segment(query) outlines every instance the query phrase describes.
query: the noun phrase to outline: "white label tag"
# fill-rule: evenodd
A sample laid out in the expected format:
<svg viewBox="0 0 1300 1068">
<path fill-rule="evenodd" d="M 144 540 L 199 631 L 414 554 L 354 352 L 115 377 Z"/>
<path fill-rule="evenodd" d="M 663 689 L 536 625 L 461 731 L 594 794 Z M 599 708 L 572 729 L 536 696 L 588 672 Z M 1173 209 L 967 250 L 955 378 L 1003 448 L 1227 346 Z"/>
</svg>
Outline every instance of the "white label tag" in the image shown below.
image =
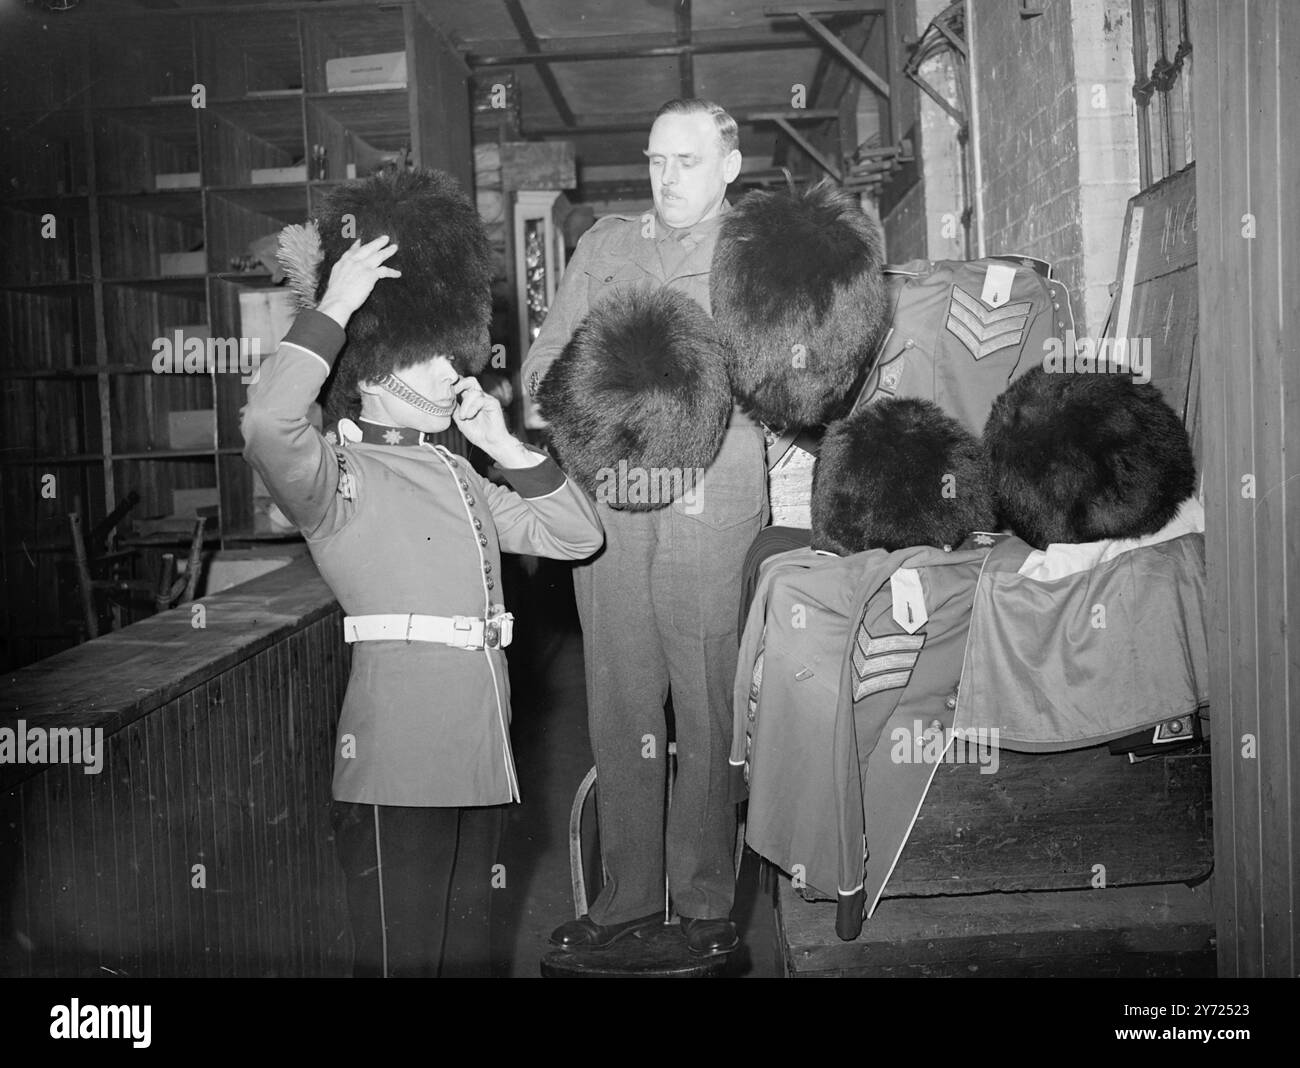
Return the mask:
<svg viewBox="0 0 1300 1068">
<path fill-rule="evenodd" d="M 1010 298 L 1016 271 L 1015 266 L 1008 264 L 989 264 L 987 268 L 981 299 L 989 308 L 997 308 L 1005 304 Z"/>
<path fill-rule="evenodd" d="M 927 622 L 928 616 L 924 602 L 924 595 L 919 574 L 915 569 L 900 568 L 891 575 L 891 589 L 893 604 L 893 619 L 909 634 L 914 633 Z"/>
</svg>

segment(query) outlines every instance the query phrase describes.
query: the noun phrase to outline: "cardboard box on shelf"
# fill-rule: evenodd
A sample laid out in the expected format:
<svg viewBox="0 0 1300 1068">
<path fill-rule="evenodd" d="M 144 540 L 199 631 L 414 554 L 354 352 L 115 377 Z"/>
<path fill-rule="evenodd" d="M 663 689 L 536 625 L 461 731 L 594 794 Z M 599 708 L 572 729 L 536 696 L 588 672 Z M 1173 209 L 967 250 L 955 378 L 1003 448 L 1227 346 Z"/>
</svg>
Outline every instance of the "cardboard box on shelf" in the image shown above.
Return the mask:
<svg viewBox="0 0 1300 1068">
<path fill-rule="evenodd" d="M 394 52 L 344 57 L 326 60 L 326 83 L 328 91 L 334 92 L 341 91 L 404 89 L 407 85 L 406 52 Z"/>
<path fill-rule="evenodd" d="M 251 170 L 251 184 L 273 184 L 305 182 L 307 178 L 307 168 L 305 164 L 292 166 L 272 168 L 260 168 Z"/>
<path fill-rule="evenodd" d="M 188 189 L 199 188 L 201 184 L 200 172 L 178 172 L 176 173 L 160 173 L 155 175 L 155 188 L 159 190 Z"/>
<path fill-rule="evenodd" d="M 169 447 L 176 450 L 199 449 L 210 449 L 214 446 L 216 421 L 214 409 L 202 409 L 198 410 L 179 410 L 168 413 Z"/>
<path fill-rule="evenodd" d="M 201 250 L 193 252 L 173 253 L 160 253 L 160 275 L 167 277 L 176 276 L 193 276 L 206 274 L 207 265 L 206 251 Z"/>
</svg>

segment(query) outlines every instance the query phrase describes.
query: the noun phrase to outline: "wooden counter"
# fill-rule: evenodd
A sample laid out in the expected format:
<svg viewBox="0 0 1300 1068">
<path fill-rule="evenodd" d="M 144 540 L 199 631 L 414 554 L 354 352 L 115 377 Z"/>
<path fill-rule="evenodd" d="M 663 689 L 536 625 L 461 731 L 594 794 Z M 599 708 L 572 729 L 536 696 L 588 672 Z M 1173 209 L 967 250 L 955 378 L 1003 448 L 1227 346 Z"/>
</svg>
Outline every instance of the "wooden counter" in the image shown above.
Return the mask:
<svg viewBox="0 0 1300 1068">
<path fill-rule="evenodd" d="M 350 951 L 343 882 L 334 857 L 329 821 L 333 736 L 346 683 L 350 655 L 342 640 L 339 608 L 310 560 L 304 559 L 236 588 L 158 615 L 0 678 L 0 733 L 73 728 L 104 732 L 101 771 L 81 753 L 82 763 L 0 763 L 0 975 L 315 975 L 344 973 Z"/>
</svg>

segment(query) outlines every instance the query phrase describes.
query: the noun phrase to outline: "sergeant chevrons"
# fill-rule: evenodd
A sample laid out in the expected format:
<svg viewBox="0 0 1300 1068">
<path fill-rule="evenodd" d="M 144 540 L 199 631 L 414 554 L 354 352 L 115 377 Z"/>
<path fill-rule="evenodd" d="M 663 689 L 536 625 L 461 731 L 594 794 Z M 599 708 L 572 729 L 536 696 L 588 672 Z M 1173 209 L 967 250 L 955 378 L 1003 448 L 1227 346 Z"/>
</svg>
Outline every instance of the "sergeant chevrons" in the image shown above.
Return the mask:
<svg viewBox="0 0 1300 1068">
<path fill-rule="evenodd" d="M 305 536 L 313 558 L 347 615 L 412 614 L 487 617 L 501 611 L 500 552 L 523 552 L 563 559 L 580 559 L 597 550 L 604 540 L 593 507 L 549 458 L 533 468 L 503 471 L 513 490 L 484 481 L 464 459 L 429 444 L 415 431 L 343 422 L 341 440 L 332 443 L 309 423 L 307 413 L 346 337 L 342 329 L 324 314 L 305 310 L 252 386 L 242 419 L 246 458 L 262 477 L 276 503 Z M 427 642 L 369 641 L 352 645 L 352 668 L 339 726 L 333 787 L 335 800 L 394 806 L 464 806 L 496 804 L 520 799 L 509 742 L 509 683 L 502 649 L 467 650 Z"/>
<path fill-rule="evenodd" d="M 892 760 L 894 732 L 934 731 L 951 740 L 972 601 L 988 549 L 950 552 L 924 547 L 895 551 L 873 550 L 841 558 L 801 548 L 766 560 L 742 640 L 735 692 L 732 765 L 749 764 L 748 845 L 787 872 L 800 871 L 809 889 L 838 900 L 837 933 L 846 940 L 858 936 L 864 912 L 872 912 L 899 856 L 937 768 L 937 760 Z M 894 620 L 890 578 L 900 567 L 917 570 L 928 620 L 912 635 Z"/>
<path fill-rule="evenodd" d="M 892 311 L 891 328 L 862 390 L 863 404 L 891 397 L 912 397 L 932 401 L 978 437 L 982 432 L 993 402 L 1013 381 L 1043 361 L 1048 341 L 1064 342 L 1073 336 L 1073 319 L 1068 289 L 1050 275 L 1049 265 L 1028 257 L 1008 256 L 969 261 L 914 261 L 884 268 Z"/>
</svg>

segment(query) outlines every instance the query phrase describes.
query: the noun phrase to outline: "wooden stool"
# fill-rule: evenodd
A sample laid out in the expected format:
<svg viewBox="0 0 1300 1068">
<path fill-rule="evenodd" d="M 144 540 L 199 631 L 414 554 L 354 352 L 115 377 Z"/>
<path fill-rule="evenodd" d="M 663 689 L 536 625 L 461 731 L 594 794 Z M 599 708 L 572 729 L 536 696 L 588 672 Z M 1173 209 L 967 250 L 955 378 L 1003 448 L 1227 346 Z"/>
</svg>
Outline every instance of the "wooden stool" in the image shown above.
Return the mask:
<svg viewBox="0 0 1300 1068">
<path fill-rule="evenodd" d="M 541 961 L 541 975 L 550 978 L 702 978 L 721 977 L 727 965 L 729 954 L 698 958 L 690 953 L 679 925 L 656 924 L 640 930 L 603 949 L 569 950 L 558 949 L 547 954 Z"/>
<path fill-rule="evenodd" d="M 664 978 L 705 978 L 722 976 L 731 954 L 700 958 L 690 952 L 679 924 L 674 922 L 665 880 L 665 922 L 641 929 L 604 948 L 573 950 L 555 949 L 543 958 L 540 965 L 542 977 L 565 978 L 651 977 Z M 596 783 L 597 772 L 594 766 L 578 786 L 571 809 L 569 825 L 569 843 L 575 919 L 588 912 L 587 886 L 583 861 L 582 818 L 585 805 Z M 669 771 L 669 805 L 674 781 L 675 741 L 668 745 Z M 738 825 L 735 861 L 738 872 L 743 849 L 744 823 Z"/>
</svg>

